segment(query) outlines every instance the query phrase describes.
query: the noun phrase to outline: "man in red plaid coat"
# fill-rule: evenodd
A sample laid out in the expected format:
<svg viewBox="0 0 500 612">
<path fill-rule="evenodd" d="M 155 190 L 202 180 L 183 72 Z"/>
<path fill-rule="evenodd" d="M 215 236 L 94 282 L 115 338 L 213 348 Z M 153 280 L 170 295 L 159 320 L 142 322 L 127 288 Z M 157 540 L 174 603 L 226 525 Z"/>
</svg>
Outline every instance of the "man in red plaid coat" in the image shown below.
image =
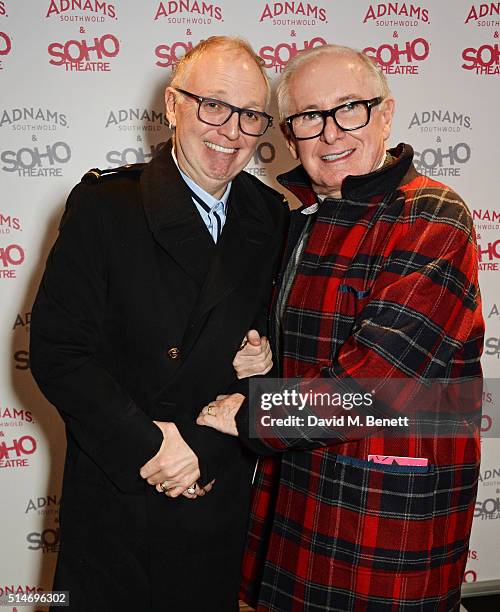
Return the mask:
<svg viewBox="0 0 500 612">
<path fill-rule="evenodd" d="M 285 69 L 278 90 L 280 112 L 289 150 L 302 164 L 278 179 L 302 201 L 302 207 L 292 212 L 289 236 L 271 318 L 274 357 L 284 378 L 327 381 L 340 387 L 373 378 L 388 397 L 395 379 L 408 383 L 432 380 L 481 380 L 480 360 L 484 330 L 477 276 L 476 244 L 470 213 L 458 195 L 445 186 L 416 172 L 412 163 L 413 149 L 407 144 L 385 151 L 395 105 L 384 77 L 364 55 L 345 47 L 325 46 L 297 56 Z M 249 411 L 242 406 L 243 396 L 238 394 L 218 399 L 203 410 L 197 422 L 240 437 L 253 450 L 266 458 L 260 460 L 255 480 L 241 596 L 259 612 L 346 611 L 362 612 L 458 611 L 476 492 L 480 451 L 477 427 L 470 426 L 470 435 L 390 435 L 386 430 L 342 430 L 331 436 L 315 436 L 306 428 L 297 427 L 291 436 L 276 429 L 266 435 L 249 435 Z M 248 346 L 235 358 L 235 367 L 243 372 L 259 349 Z M 410 465 L 385 465 L 368 460 L 374 456 L 401 458 Z M 392 409 L 397 413 L 399 406 L 395 391 Z M 480 403 L 472 403 L 472 410 L 480 411 Z"/>
</svg>

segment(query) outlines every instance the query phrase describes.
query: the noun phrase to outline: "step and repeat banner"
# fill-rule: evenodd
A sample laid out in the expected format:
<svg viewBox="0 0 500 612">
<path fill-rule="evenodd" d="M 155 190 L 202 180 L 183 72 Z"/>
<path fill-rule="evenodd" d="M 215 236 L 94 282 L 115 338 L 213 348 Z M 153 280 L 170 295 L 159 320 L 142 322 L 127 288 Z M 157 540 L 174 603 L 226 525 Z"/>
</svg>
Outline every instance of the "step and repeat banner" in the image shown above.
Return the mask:
<svg viewBox="0 0 500 612">
<path fill-rule="evenodd" d="M 500 2 L 473 2 L 462 0 L 424 0 L 416 2 L 370 2 L 362 0 L 312 0 L 308 2 L 267 2 L 263 0 L 140 0 L 0 0 L 0 479 L 0 594 L 50 589 L 59 542 L 58 508 L 65 445 L 62 421 L 42 396 L 31 378 L 28 343 L 31 306 L 68 192 L 87 169 L 148 161 L 169 135 L 163 112 L 163 93 L 173 67 L 187 50 L 211 34 L 246 36 L 262 59 L 271 79 L 278 77 L 290 58 L 303 50 L 329 43 L 347 44 L 365 50 L 385 71 L 398 104 L 390 145 L 403 141 L 414 145 L 417 170 L 452 186 L 462 195 L 472 211 L 478 235 L 480 276 L 487 330 L 483 363 L 486 377 L 500 379 L 500 139 L 498 134 L 500 81 Z M 483 437 L 483 457 L 471 545 L 465 580 L 468 584 L 500 579 L 500 450 L 497 439 Z M 276 126 L 263 136 L 247 170 L 274 187 L 274 176 L 293 165 Z M 485 433 L 494 426 L 493 408 L 500 399 L 487 387 L 482 428 Z"/>
</svg>

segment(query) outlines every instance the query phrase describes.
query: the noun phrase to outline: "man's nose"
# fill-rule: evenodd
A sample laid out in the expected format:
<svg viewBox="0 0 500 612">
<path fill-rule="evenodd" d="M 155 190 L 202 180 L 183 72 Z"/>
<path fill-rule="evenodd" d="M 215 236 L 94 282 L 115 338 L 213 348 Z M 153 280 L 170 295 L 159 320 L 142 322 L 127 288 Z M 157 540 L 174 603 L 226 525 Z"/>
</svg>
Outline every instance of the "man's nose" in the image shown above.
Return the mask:
<svg viewBox="0 0 500 612">
<path fill-rule="evenodd" d="M 344 133 L 336 124 L 332 116 L 326 117 L 325 126 L 321 137 L 326 143 L 331 144 L 338 138 L 341 138 Z"/>
<path fill-rule="evenodd" d="M 233 112 L 233 113 L 227 122 L 220 126 L 218 131 L 229 139 L 231 140 L 235 140 L 239 137 L 240 133 L 239 128 L 239 116 L 237 112 Z"/>
</svg>

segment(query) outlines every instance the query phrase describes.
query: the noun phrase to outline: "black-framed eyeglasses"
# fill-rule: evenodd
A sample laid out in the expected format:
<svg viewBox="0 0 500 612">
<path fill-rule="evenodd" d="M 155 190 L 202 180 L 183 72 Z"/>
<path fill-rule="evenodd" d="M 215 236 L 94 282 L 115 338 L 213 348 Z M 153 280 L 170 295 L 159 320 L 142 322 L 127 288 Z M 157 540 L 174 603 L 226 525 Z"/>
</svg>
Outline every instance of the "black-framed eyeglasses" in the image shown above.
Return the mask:
<svg viewBox="0 0 500 612">
<path fill-rule="evenodd" d="M 246 135 L 258 137 L 264 134 L 273 121 L 273 117 L 264 112 L 257 111 L 250 109 L 236 107 L 228 103 L 217 99 L 200 96 L 179 88 L 174 88 L 179 92 L 197 101 L 198 105 L 197 116 L 200 121 L 206 124 L 214 126 L 220 126 L 225 124 L 231 117 L 234 113 L 238 113 L 238 122 L 240 131 Z"/>
<path fill-rule="evenodd" d="M 383 97 L 376 97 L 368 100 L 357 100 L 351 101 L 328 110 L 312 110 L 292 115 L 286 118 L 285 122 L 297 140 L 304 140 L 318 137 L 322 134 L 325 127 L 327 118 L 331 117 L 337 126 L 344 131 L 351 131 L 359 129 L 367 125 L 370 120 L 372 107 L 376 106 L 383 101 Z"/>
</svg>

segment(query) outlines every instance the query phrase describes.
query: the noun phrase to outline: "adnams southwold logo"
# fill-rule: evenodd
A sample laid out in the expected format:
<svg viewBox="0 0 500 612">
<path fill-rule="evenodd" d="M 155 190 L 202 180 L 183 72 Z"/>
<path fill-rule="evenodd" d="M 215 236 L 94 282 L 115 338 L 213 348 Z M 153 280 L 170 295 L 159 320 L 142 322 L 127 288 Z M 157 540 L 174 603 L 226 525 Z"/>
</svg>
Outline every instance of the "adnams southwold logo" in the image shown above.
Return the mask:
<svg viewBox="0 0 500 612">
<path fill-rule="evenodd" d="M 492 319 L 500 321 L 500 304 L 495 303 L 490 306 L 485 308 L 484 309 L 483 311 L 486 315 L 487 319 Z M 500 211 L 499 213 L 498 212 L 500 218 Z"/>
<path fill-rule="evenodd" d="M 29 411 L 24 409 L 20 409 L 10 406 L 0 406 L 0 429 L 4 429 L 18 427 L 23 427 L 26 423 L 33 424 L 34 422 L 33 414 Z"/>
<path fill-rule="evenodd" d="M 90 72 L 111 72 L 112 62 L 119 54 L 120 50 L 120 40 L 113 34 L 109 33 L 98 36 L 92 37 L 83 31 L 78 38 L 72 38 L 62 42 L 53 42 L 48 45 L 49 64 L 53 66 L 67 71 Z"/>
<path fill-rule="evenodd" d="M 13 131 L 36 132 L 42 132 L 55 131 L 61 128 L 65 129 L 69 127 L 68 115 L 57 110 L 32 106 L 30 107 L 25 107 L 5 108 L 0 111 L 0 129 L 9 129 Z"/>
<path fill-rule="evenodd" d="M 19 218 L 9 214 L 0 211 L 0 235 L 4 235 L 16 233 L 18 231 L 22 231 L 21 222 Z"/>
<path fill-rule="evenodd" d="M 380 69 L 386 74 L 401 75 L 411 75 L 420 74 L 420 69 L 422 62 L 426 61 L 430 54 L 430 44 L 425 38 L 421 37 L 402 42 L 397 35 L 391 42 L 365 47 L 362 51 L 379 65 Z"/>
<path fill-rule="evenodd" d="M 442 134 L 463 132 L 471 129 L 471 117 L 466 113 L 455 110 L 439 108 L 437 109 L 429 109 L 414 112 L 409 122 L 408 129 L 418 129 L 419 132 L 426 133 L 438 133 Z"/>
<path fill-rule="evenodd" d="M 56 493 L 42 497 L 30 498 L 26 505 L 25 514 L 34 513 L 41 515 L 58 514 L 60 503 L 60 497 Z"/>
<path fill-rule="evenodd" d="M 464 23 L 483 28 L 500 28 L 500 2 L 490 2 L 488 3 L 475 3 L 470 6 L 465 17 Z"/>
<path fill-rule="evenodd" d="M 45 16 L 47 18 L 56 18 L 63 22 L 75 22 L 92 23 L 103 22 L 110 19 L 117 20 L 117 12 L 115 4 L 106 1 L 92 0 L 49 0 Z"/>
<path fill-rule="evenodd" d="M 418 4 L 403 2 L 386 2 L 384 3 L 370 3 L 364 14 L 363 23 L 370 23 L 380 27 L 389 27 L 393 28 L 402 27 L 414 27 L 430 23 L 430 11 L 428 7 Z"/>
<path fill-rule="evenodd" d="M 273 45 L 266 45 L 260 48 L 259 55 L 263 62 L 264 67 L 274 73 L 281 73 L 290 60 L 300 53 L 310 49 L 328 44 L 324 38 L 320 37 L 316 37 L 309 40 L 306 40 L 301 43 L 295 41 L 289 42 L 283 42 Z"/>
<path fill-rule="evenodd" d="M 105 128 L 114 128 L 122 132 L 136 132 L 140 133 L 147 132 L 158 132 L 162 130 L 164 126 L 168 124 L 164 112 L 160 110 L 141 108 L 123 108 L 121 109 L 111 109 L 107 114 Z"/>
<path fill-rule="evenodd" d="M 477 235 L 479 270 L 483 272 L 496 272 L 500 271 L 500 210 L 491 208 L 480 208 L 472 210 L 472 215 Z M 497 342 L 494 337 L 491 342 Z M 497 354 L 495 349 L 494 353 Z"/>
<path fill-rule="evenodd" d="M 270 23 L 274 26 L 299 27 L 306 26 L 316 26 L 321 24 L 328 23 L 327 3 L 309 2 L 265 2 L 263 7 L 259 8 L 259 22 L 265 22 Z"/>
<path fill-rule="evenodd" d="M 212 24 L 224 21 L 222 7 L 215 3 L 196 0 L 171 0 L 159 2 L 154 13 L 154 20 L 164 20 L 168 23 L 195 25 Z"/>
</svg>

